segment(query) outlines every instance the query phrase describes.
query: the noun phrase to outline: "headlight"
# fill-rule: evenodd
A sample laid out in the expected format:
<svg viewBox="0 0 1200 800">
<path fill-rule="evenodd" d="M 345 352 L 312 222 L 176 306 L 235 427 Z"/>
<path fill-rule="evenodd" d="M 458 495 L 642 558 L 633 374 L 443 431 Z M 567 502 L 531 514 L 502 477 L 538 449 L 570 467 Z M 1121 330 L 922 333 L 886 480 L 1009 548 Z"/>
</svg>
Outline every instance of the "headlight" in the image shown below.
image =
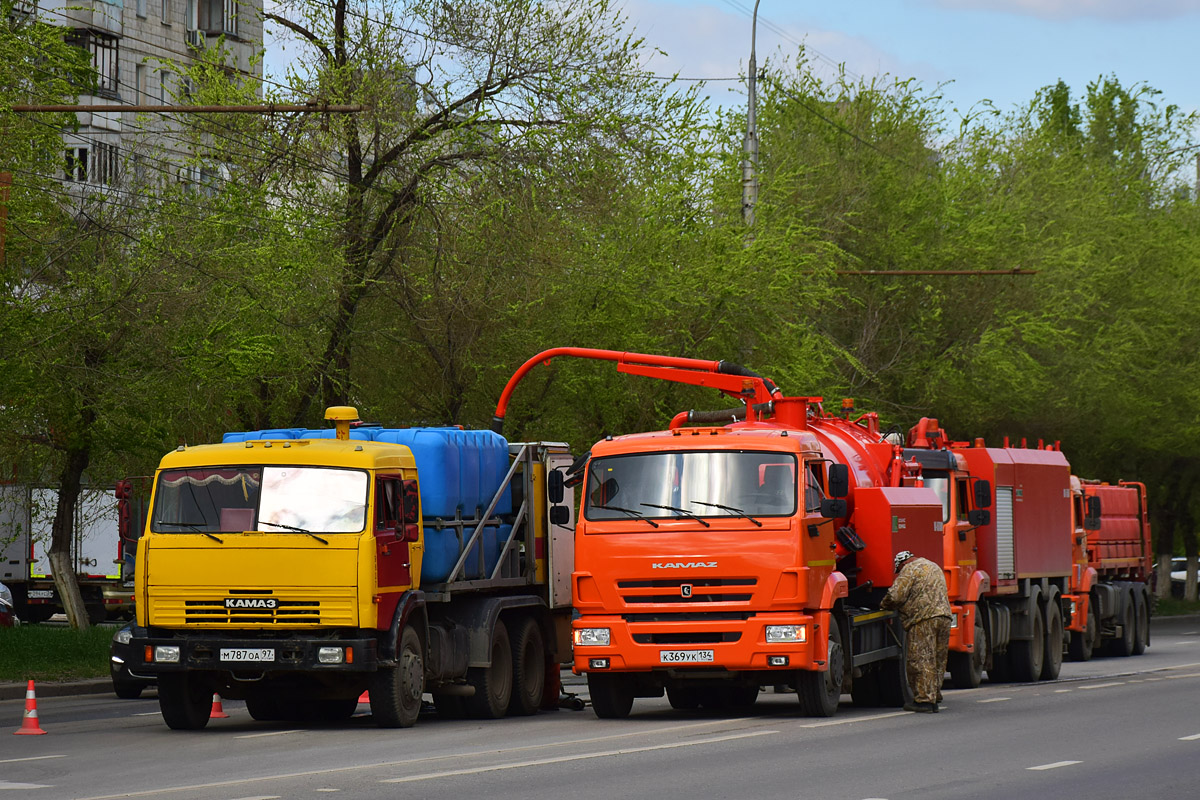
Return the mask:
<svg viewBox="0 0 1200 800">
<path fill-rule="evenodd" d="M 12 606 L 14 605 L 13 598 L 11 591 L 7 586 L 0 584 L 0 602 Z"/>
<path fill-rule="evenodd" d="M 611 633 L 609 628 L 581 628 L 573 630 L 573 641 L 576 646 L 606 646 L 610 644 Z"/>
<path fill-rule="evenodd" d="M 132 641 L 132 631 L 128 628 L 121 628 L 114 637 L 114 639 L 118 644 L 127 645 Z"/>
<path fill-rule="evenodd" d="M 766 628 L 766 641 L 769 643 L 802 643 L 806 642 L 806 625 L 768 625 Z"/>
<path fill-rule="evenodd" d="M 181 652 L 179 646 L 169 646 L 159 645 L 154 647 L 154 661 L 160 663 L 178 663 L 180 660 Z"/>
<path fill-rule="evenodd" d="M 953 613 L 952 612 L 950 620 L 950 626 L 952 630 L 958 628 L 958 615 Z"/>
<path fill-rule="evenodd" d="M 323 646 L 318 648 L 318 662 L 324 664 L 333 664 L 342 663 L 343 659 L 343 647 Z"/>
</svg>

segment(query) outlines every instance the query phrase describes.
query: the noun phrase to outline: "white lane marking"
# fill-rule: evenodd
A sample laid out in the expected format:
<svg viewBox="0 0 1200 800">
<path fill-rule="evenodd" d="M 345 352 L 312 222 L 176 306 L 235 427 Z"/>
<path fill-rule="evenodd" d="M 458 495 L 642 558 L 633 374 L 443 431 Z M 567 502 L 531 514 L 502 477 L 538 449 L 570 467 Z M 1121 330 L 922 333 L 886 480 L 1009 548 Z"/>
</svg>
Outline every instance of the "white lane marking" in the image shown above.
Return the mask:
<svg viewBox="0 0 1200 800">
<path fill-rule="evenodd" d="M 1191 736 L 1180 737 L 1179 741 L 1191 741 L 1200 740 L 1200 734 L 1189 735 Z"/>
<path fill-rule="evenodd" d="M 75 800 L 115 800 L 134 797 L 154 797 L 169 793 L 218 788 L 245 784 L 352 772 L 362 770 L 410 766 L 416 764 L 446 760 L 460 760 L 473 757 L 494 756 L 526 750 L 545 750 L 552 747 L 586 744 L 602 741 L 690 730 L 727 724 L 729 719 L 715 719 L 710 721 L 680 724 L 579 739 L 551 741 L 513 747 L 479 751 L 462 751 L 433 756 L 425 756 L 388 762 L 352 765 L 203 783 L 159 788 L 141 791 L 81 798 Z"/>
<path fill-rule="evenodd" d="M 911 712 L 899 711 L 879 714 L 861 717 L 848 718 L 805 724 L 798 726 L 804 728 L 816 728 L 834 725 L 850 724 L 858 722 L 869 721 L 907 715 Z"/>
<path fill-rule="evenodd" d="M 342 790 L 335 788 L 319 788 L 315 790 L 316 792 L 329 793 L 338 792 Z"/>
<path fill-rule="evenodd" d="M 284 735 L 305 732 L 301 729 L 294 729 L 290 730 L 277 731 L 254 734 L 240 735 L 233 737 L 238 739 L 255 738 Z"/>
<path fill-rule="evenodd" d="M 780 733 L 774 730 L 765 730 L 689 741 L 622 749 L 599 751 L 539 759 L 422 774 L 382 780 L 379 783 L 406 783 L 504 770 L 546 765 L 597 758 L 627 755 L 637 753 L 672 749 L 718 743 Z"/>
<path fill-rule="evenodd" d="M 133 714 L 132 716 L 139 717 L 154 716 L 158 716 L 162 713 L 158 711 L 154 712 L 141 712 Z"/>
<path fill-rule="evenodd" d="M 1125 681 L 1119 681 L 1117 682 L 1112 682 L 1078 687 L 1082 690 L 1090 690 L 1106 688 L 1117 686 L 1124 685 Z"/>
<path fill-rule="evenodd" d="M 1073 690 L 1069 689 L 1058 689 L 1054 691 L 1056 692 L 1054 693 L 1069 693 Z"/>
<path fill-rule="evenodd" d="M 1071 760 L 1069 761 L 1061 761 L 1027 768 L 1027 770 L 1039 771 L 1052 769 L 1079 764 L 1084 762 Z"/>
<path fill-rule="evenodd" d="M 4 781 L 0 780 L 0 791 L 7 790 L 22 790 L 48 788 L 54 788 L 50 785 L 46 785 L 27 783 L 20 783 Z"/>
<path fill-rule="evenodd" d="M 41 760 L 68 757 L 64 754 L 62 755 L 47 755 L 31 757 L 25 757 L 0 760 L 0 763 L 11 763 L 20 762 Z"/>
<path fill-rule="evenodd" d="M 1200 677 L 1200 673 L 1188 673 L 1190 674 L 1176 675 L 1166 676 L 1165 680 L 1173 680 Z"/>
<path fill-rule="evenodd" d="M 1000 702 L 1011 700 L 1011 697 L 997 697 L 976 701 L 980 704 Z"/>
<path fill-rule="evenodd" d="M 280 796 L 250 796 L 252 797 L 237 798 L 234 800 L 280 800 Z"/>
</svg>

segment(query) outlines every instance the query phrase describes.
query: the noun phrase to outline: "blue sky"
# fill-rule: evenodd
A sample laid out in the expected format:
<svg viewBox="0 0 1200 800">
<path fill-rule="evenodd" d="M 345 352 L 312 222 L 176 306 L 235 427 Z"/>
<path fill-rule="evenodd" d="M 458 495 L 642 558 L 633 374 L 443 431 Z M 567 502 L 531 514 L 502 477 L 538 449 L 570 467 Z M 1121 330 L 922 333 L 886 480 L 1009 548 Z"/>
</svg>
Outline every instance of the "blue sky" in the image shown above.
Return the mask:
<svg viewBox="0 0 1200 800">
<path fill-rule="evenodd" d="M 1195 53 L 1200 49 L 1200 0 L 824 0 L 759 0 L 757 62 L 793 55 L 804 42 L 819 69 L 831 74 L 838 63 L 854 75 L 912 77 L 929 90 L 941 85 L 949 107 L 964 112 L 985 98 L 1003 111 L 1028 102 L 1039 88 L 1064 79 L 1078 98 L 1088 83 L 1101 75 L 1115 74 L 1125 87 L 1144 82 L 1164 92 L 1160 99 L 1188 110 L 1200 109 L 1200 90 Z M 650 66 L 656 73 L 713 79 L 738 77 L 748 62 L 753 0 L 625 0 L 624 9 L 631 25 L 649 44 L 669 54 L 651 58 Z M 744 86 L 737 82 L 713 81 L 706 92 L 723 105 L 744 103 Z"/>
</svg>

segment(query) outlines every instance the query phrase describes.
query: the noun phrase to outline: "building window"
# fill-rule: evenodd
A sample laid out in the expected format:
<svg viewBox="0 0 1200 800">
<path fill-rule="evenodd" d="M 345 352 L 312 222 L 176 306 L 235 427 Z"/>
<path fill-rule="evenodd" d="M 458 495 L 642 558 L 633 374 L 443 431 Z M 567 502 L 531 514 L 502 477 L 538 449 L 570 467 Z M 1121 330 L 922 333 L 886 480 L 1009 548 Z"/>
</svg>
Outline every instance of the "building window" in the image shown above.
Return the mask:
<svg viewBox="0 0 1200 800">
<path fill-rule="evenodd" d="M 147 0 L 136 0 L 136 6 L 135 8 L 137 17 L 144 19 L 147 17 Z"/>
<path fill-rule="evenodd" d="M 91 142 L 87 144 L 67 148 L 65 152 L 64 175 L 67 182 L 113 185 L 118 184 L 119 166 L 119 149 L 117 145 L 101 142 Z"/>
<path fill-rule="evenodd" d="M 171 73 L 165 70 L 160 72 L 159 93 L 159 103 L 163 105 L 171 104 L 172 98 L 170 92 L 170 87 Z"/>
<path fill-rule="evenodd" d="M 170 0 L 161 0 L 161 20 L 163 24 L 170 25 L 169 13 L 170 5 Z"/>
<path fill-rule="evenodd" d="M 146 104 L 149 98 L 147 79 L 148 67 L 144 64 L 137 64 L 135 67 L 135 91 L 136 93 L 135 104 Z"/>
<path fill-rule="evenodd" d="M 239 7 L 238 0 L 199 0 L 198 15 L 199 29 L 209 36 L 231 35 L 236 37 L 238 33 L 238 17 Z"/>
<path fill-rule="evenodd" d="M 96 95 L 111 98 L 119 98 L 118 88 L 119 84 L 119 40 L 116 36 L 87 30 L 76 30 L 66 36 L 67 43 L 83 48 L 90 53 L 93 67 L 96 74 Z"/>
</svg>

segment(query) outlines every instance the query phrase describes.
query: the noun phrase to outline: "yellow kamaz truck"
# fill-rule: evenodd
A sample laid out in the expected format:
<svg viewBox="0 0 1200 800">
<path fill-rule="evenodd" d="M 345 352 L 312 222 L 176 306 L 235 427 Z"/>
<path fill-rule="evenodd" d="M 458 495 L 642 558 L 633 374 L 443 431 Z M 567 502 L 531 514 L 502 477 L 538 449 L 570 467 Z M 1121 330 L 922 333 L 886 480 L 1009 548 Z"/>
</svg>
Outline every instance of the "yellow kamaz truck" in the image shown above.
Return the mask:
<svg viewBox="0 0 1200 800">
<path fill-rule="evenodd" d="M 132 671 L 157 677 L 161 713 L 170 729 L 201 729 L 208 723 L 214 693 L 244 702 L 257 720 L 332 720 L 351 717 L 366 690 L 375 722 L 384 728 L 413 726 L 428 692 L 440 714 L 493 718 L 557 707 L 559 663 L 569 660 L 573 498 L 562 477 L 572 460 L 564 443 L 508 443 L 495 432 L 442 428 L 388 428 L 358 423 L 355 408 L 335 406 L 325 413 L 333 429 L 279 429 L 225 434 L 222 443 L 180 447 L 163 458 L 155 474 L 150 513 L 137 552 Z"/>
</svg>

